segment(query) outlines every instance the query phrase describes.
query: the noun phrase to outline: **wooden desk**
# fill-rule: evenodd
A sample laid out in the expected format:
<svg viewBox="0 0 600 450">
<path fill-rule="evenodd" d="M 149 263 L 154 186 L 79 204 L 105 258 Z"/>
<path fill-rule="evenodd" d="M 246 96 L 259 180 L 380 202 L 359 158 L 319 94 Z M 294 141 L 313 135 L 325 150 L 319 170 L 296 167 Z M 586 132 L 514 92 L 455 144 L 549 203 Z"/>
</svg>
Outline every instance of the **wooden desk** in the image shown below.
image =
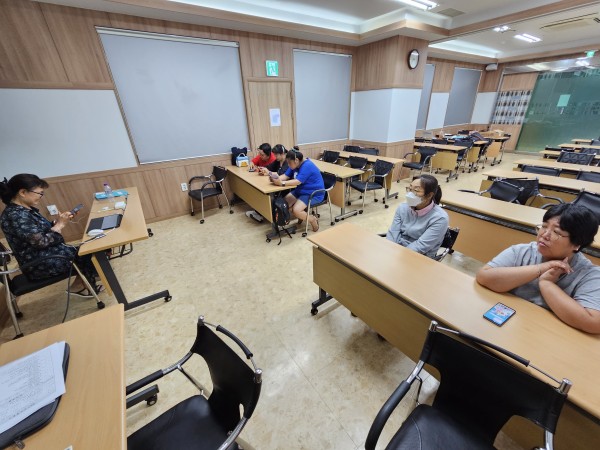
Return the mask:
<svg viewBox="0 0 600 450">
<path fill-rule="evenodd" d="M 561 198 L 564 202 L 569 202 L 573 201 L 580 191 L 584 189 L 589 192 L 600 193 L 600 183 L 576 180 L 572 178 L 548 176 L 548 175 L 518 172 L 510 170 L 496 168 L 484 171 L 482 175 L 488 177 L 481 182 L 481 190 L 487 189 L 495 178 L 503 178 L 538 179 L 541 194 Z M 546 203 L 543 199 L 535 199 L 531 206 L 538 207 Z"/>
<path fill-rule="evenodd" d="M 458 152 L 466 149 L 466 146 L 458 145 L 451 145 L 415 142 L 413 145 L 417 150 L 422 146 L 435 148 L 439 151 L 431 160 L 432 169 L 444 170 L 448 170 L 449 174 L 447 178 L 447 183 L 453 178 L 458 179 L 458 171 L 457 167 L 458 161 Z"/>
<path fill-rule="evenodd" d="M 556 159 L 560 156 L 561 152 L 560 151 L 552 150 L 542 150 L 538 153 L 543 157 L 541 158 L 550 159 Z M 600 155 L 596 155 L 595 154 L 594 159 L 596 161 L 600 160 Z M 577 153 L 582 149 L 575 149 L 575 153 L 576 151 Z"/>
<path fill-rule="evenodd" d="M 546 211 L 539 208 L 510 203 L 470 193 L 446 190 L 443 195 L 441 203 L 449 216 L 451 227 L 459 227 L 461 231 L 453 248 L 462 253 L 485 263 L 489 261 L 503 250 L 514 244 L 532 242 L 536 237 L 535 225 L 542 223 L 543 217 Z M 595 265 L 600 265 L 600 231 L 591 246 L 582 251 Z"/>
<path fill-rule="evenodd" d="M 527 158 L 514 161 L 516 166 L 515 171 L 521 171 L 522 166 L 525 165 L 554 168 L 562 168 L 561 177 L 564 176 L 575 178 L 580 171 L 600 173 L 600 167 L 594 166 L 565 163 L 561 163 L 556 161 L 545 159 L 528 159 Z"/>
<path fill-rule="evenodd" d="M 125 403 L 124 350 L 124 319 L 123 306 L 115 305 L 93 313 L 7 343 L 0 345 L 0 366 L 62 340 L 66 341 L 70 346 L 70 357 L 66 383 L 66 391 L 61 400 L 53 420 L 43 428 L 24 440 L 27 450 L 67 449 L 70 445 L 75 449 L 126 449 Z"/>
<path fill-rule="evenodd" d="M 89 241 L 90 237 L 84 233 L 78 255 L 92 254 L 92 260 L 106 290 L 110 295 L 114 295 L 118 302 L 124 305 L 126 311 L 161 298 L 168 302 L 172 298 L 167 290 L 130 302 L 128 301 L 118 280 L 113 270 L 106 252 L 107 250 L 149 238 L 148 232 L 137 187 L 122 188 L 129 193 L 126 199 L 127 205 L 125 211 L 115 210 L 101 211 L 102 207 L 113 206 L 108 200 L 94 200 L 91 208 L 91 212 L 85 230 L 87 230 L 91 219 L 122 212 L 123 216 L 120 226 L 112 230 L 107 230 L 105 237 Z M 115 201 L 125 201 L 125 197 L 117 197 Z"/>
<path fill-rule="evenodd" d="M 458 329 L 495 343 L 527 358 L 556 377 L 567 377 L 574 383 L 560 419 L 555 439 L 557 449 L 595 448 L 600 440 L 600 391 L 597 387 L 597 375 L 600 371 L 600 336 L 588 335 L 564 324 L 550 312 L 533 304 L 508 294 L 498 294 L 478 285 L 472 277 L 362 229 L 353 224 L 347 223 L 308 237 L 313 244 L 313 279 L 323 293 L 330 294 L 396 347 L 413 360 L 418 360 L 430 320 L 434 319 L 450 327 Z M 512 418 L 505 430 L 525 448 L 531 448 L 543 439 L 541 431 L 528 421 Z M 498 327 L 482 318 L 482 314 L 499 301 L 515 309 L 518 313 L 502 327 Z M 535 376 L 542 378 L 537 372 L 530 371 Z"/>
<path fill-rule="evenodd" d="M 583 139 L 575 138 L 570 141 L 575 144 L 583 144 L 590 145 L 593 139 Z"/>
<path fill-rule="evenodd" d="M 600 149 L 600 146 L 583 144 L 564 143 L 559 145 L 559 147 L 565 148 L 576 149 L 580 149 L 584 147 L 586 148 L 599 149 Z"/>
<path fill-rule="evenodd" d="M 486 153 L 487 157 L 494 158 L 491 164 L 493 167 L 496 163 L 496 157 L 500 156 L 498 163 L 501 163 L 502 161 L 504 150 L 504 143 L 511 138 L 508 136 L 499 136 L 495 133 L 491 132 L 481 133 L 485 138 L 493 140 L 488 148 Z"/>
</svg>

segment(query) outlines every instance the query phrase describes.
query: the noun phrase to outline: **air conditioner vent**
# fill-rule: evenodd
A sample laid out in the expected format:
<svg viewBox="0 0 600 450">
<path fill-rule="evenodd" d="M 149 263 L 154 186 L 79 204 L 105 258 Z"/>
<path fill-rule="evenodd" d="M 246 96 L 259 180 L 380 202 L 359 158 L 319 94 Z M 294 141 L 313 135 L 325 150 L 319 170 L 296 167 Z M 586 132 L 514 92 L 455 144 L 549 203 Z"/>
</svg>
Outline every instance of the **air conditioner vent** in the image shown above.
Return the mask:
<svg viewBox="0 0 600 450">
<path fill-rule="evenodd" d="M 600 24 L 600 18 L 595 14 L 590 14 L 588 15 L 580 16 L 562 20 L 544 25 L 539 29 L 548 32 L 553 32 L 573 30 L 589 26 Z"/>
<path fill-rule="evenodd" d="M 461 15 L 466 14 L 462 11 L 460 11 L 452 8 L 448 8 L 440 11 L 433 11 L 437 14 L 440 14 L 449 17 L 453 18 L 458 16 Z"/>
</svg>

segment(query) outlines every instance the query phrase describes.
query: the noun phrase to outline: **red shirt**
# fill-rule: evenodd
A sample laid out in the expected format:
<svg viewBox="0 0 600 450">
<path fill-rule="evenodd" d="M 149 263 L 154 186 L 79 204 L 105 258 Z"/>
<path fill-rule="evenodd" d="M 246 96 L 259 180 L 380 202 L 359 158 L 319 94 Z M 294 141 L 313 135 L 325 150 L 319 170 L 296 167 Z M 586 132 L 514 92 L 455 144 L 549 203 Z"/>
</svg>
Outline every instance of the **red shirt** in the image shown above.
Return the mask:
<svg viewBox="0 0 600 450">
<path fill-rule="evenodd" d="M 258 155 L 251 160 L 252 164 L 253 164 L 258 167 L 265 167 L 270 164 L 276 160 L 275 154 L 271 153 L 270 157 L 267 161 L 263 161 L 260 156 L 261 155 Z"/>
</svg>

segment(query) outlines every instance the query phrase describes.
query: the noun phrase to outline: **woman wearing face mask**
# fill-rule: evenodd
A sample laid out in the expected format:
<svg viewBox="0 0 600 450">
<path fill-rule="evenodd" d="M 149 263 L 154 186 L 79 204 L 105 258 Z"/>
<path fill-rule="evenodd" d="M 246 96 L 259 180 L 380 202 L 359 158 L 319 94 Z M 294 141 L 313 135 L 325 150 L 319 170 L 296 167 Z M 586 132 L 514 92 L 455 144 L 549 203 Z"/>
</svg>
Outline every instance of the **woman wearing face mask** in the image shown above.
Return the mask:
<svg viewBox="0 0 600 450">
<path fill-rule="evenodd" d="M 406 202 L 401 204 L 396 210 L 393 221 L 387 233 L 386 238 L 410 249 L 427 256 L 433 258 L 441 245 L 448 227 L 449 220 L 447 214 L 439 205 L 442 195 L 442 191 L 436 178 L 430 175 L 421 175 L 414 178 L 411 184 L 407 187 Z"/>
</svg>

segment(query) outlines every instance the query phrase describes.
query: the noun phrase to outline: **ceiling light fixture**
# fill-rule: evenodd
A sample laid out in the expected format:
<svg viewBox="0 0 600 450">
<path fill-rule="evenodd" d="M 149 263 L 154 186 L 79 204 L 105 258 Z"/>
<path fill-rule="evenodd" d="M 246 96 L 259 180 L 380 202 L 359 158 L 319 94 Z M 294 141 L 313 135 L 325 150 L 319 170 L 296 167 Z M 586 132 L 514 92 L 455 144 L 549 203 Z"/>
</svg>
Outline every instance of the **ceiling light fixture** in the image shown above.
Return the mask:
<svg viewBox="0 0 600 450">
<path fill-rule="evenodd" d="M 438 4 L 428 0 L 396 0 L 398 1 L 406 4 L 423 10 L 427 10 L 432 9 L 438 6 Z"/>
<path fill-rule="evenodd" d="M 502 26 L 495 27 L 493 30 L 496 32 L 500 32 L 503 33 L 510 30 L 510 27 L 506 25 L 502 25 Z"/>
<path fill-rule="evenodd" d="M 539 38 L 528 34 L 522 33 L 523 34 L 518 34 L 514 36 L 515 38 L 531 43 L 535 43 L 541 41 L 541 39 Z"/>
<path fill-rule="evenodd" d="M 586 67 L 590 65 L 590 63 L 588 61 L 584 60 L 578 60 L 574 63 L 578 66 L 582 67 Z"/>
</svg>

